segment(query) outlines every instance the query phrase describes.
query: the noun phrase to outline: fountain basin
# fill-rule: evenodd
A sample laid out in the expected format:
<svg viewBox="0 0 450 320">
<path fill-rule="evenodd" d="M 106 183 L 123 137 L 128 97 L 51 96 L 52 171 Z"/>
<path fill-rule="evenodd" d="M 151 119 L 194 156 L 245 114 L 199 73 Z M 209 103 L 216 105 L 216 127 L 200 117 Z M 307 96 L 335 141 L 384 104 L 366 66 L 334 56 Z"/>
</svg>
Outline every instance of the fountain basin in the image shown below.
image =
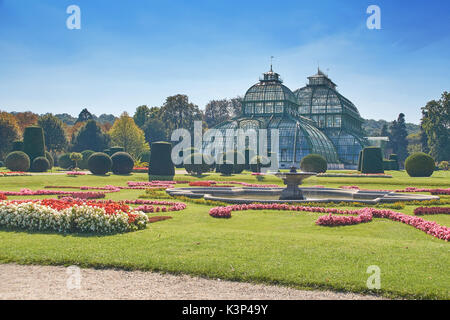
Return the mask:
<svg viewBox="0 0 450 320">
<path fill-rule="evenodd" d="M 326 188 L 304 187 L 299 188 L 303 197 L 301 200 L 279 199 L 282 193 L 285 188 L 230 187 L 185 187 L 183 188 L 172 188 L 165 190 L 169 195 L 176 196 L 184 196 L 192 198 L 202 198 L 209 200 L 238 204 L 261 203 L 295 203 L 318 202 L 355 202 L 373 205 L 380 203 L 389 203 L 407 201 L 418 201 L 439 200 L 438 196 L 425 195 L 419 194 L 406 194 L 387 191 L 375 191 L 353 190 L 333 188 Z"/>
</svg>

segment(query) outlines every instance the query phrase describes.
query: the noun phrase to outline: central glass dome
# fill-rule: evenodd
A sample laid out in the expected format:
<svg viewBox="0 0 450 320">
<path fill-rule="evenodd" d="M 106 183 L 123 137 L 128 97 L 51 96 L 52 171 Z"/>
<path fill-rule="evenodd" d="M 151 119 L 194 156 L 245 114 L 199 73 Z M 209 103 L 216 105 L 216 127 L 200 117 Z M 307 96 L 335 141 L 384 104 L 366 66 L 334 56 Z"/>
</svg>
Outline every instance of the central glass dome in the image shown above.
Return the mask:
<svg viewBox="0 0 450 320">
<path fill-rule="evenodd" d="M 320 154 L 326 158 L 328 163 L 335 164 L 339 162 L 336 150 L 334 145 L 326 135 L 316 127 L 313 121 L 300 115 L 298 100 L 292 91 L 287 87 L 283 85 L 278 73 L 274 72 L 271 67 L 270 71 L 264 73 L 259 82 L 248 89 L 244 97 L 242 104 L 242 112 L 240 116 L 222 123 L 213 128 L 221 130 L 224 136 L 234 131 L 228 129 L 267 129 L 268 153 L 274 152 L 278 155 L 279 168 L 288 168 L 294 165 L 298 167 L 301 159 L 305 156 L 311 153 Z M 279 150 L 270 150 L 270 129 L 279 129 Z M 214 142 L 218 148 L 223 148 L 222 142 Z"/>
</svg>

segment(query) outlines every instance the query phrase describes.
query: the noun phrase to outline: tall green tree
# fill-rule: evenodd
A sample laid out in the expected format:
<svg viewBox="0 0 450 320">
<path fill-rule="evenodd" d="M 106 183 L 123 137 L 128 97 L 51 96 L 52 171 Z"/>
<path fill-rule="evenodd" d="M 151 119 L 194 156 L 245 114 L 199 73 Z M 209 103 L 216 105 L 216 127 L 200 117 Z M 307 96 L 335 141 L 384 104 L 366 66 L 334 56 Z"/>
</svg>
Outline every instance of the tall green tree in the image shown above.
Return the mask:
<svg viewBox="0 0 450 320">
<path fill-rule="evenodd" d="M 159 141 L 167 141 L 167 136 L 166 127 L 164 123 L 160 120 L 159 119 L 155 119 L 149 118 L 142 128 L 144 132 L 146 141 L 151 144 L 151 143 Z"/>
<path fill-rule="evenodd" d="M 0 112 L 0 159 L 4 159 L 8 153 L 12 150 L 12 145 L 14 141 L 20 138 L 20 129 L 16 119 L 12 114 L 5 112 Z"/>
<path fill-rule="evenodd" d="M 87 109 L 88 108 L 84 108 L 80 113 L 76 122 L 84 122 L 89 120 L 93 120 L 94 117 L 93 116 Z"/>
<path fill-rule="evenodd" d="M 135 124 L 141 128 L 143 127 L 146 122 L 149 118 L 150 114 L 151 113 L 149 108 L 145 105 L 140 105 L 142 106 L 137 107 L 136 111 L 133 117 Z"/>
<path fill-rule="evenodd" d="M 450 128 L 450 93 L 445 91 L 442 95 L 440 100 L 436 101 L 436 100 L 429 101 L 422 109 L 422 120 L 421 125 L 427 137 L 427 142 L 429 149 L 429 153 L 434 157 L 436 161 L 444 161 L 450 159 L 450 142 L 449 138 Z"/>
<path fill-rule="evenodd" d="M 74 136 L 72 144 L 72 151 L 81 152 L 85 150 L 102 151 L 108 148 L 110 140 L 109 136 L 103 133 L 97 122 L 93 120 L 88 120 L 80 129 Z"/>
<path fill-rule="evenodd" d="M 130 117 L 125 111 L 115 122 L 113 126 L 109 132 L 111 139 L 113 145 L 123 147 L 125 151 L 129 153 L 136 159 L 143 152 L 149 150 L 149 145 L 145 140 L 145 136 L 143 131 L 136 125 L 132 117 Z"/>
<path fill-rule="evenodd" d="M 397 154 L 400 162 L 404 162 L 408 155 L 407 146 L 408 148 L 408 142 L 407 138 L 408 134 L 406 128 L 405 119 L 405 115 L 402 113 L 400 113 L 397 120 L 392 123 L 391 130 L 391 145 L 394 153 Z"/>
<path fill-rule="evenodd" d="M 202 121 L 203 115 L 201 111 L 198 106 L 194 104 L 189 102 L 188 96 L 180 94 L 168 97 L 160 110 L 160 118 L 166 125 L 169 138 L 174 129 L 183 128 L 189 130 L 193 130 L 194 121 Z"/>
<path fill-rule="evenodd" d="M 212 100 L 206 105 L 205 109 L 204 120 L 210 129 L 211 128 L 217 125 L 222 122 L 228 120 L 232 117 L 233 109 L 232 109 L 230 101 L 226 99 L 220 100 Z"/>
<path fill-rule="evenodd" d="M 63 126 L 63 124 L 61 120 L 49 113 L 39 117 L 38 121 L 38 125 L 44 130 L 45 142 L 47 150 L 57 151 L 61 151 L 67 149 L 68 143 Z"/>
</svg>

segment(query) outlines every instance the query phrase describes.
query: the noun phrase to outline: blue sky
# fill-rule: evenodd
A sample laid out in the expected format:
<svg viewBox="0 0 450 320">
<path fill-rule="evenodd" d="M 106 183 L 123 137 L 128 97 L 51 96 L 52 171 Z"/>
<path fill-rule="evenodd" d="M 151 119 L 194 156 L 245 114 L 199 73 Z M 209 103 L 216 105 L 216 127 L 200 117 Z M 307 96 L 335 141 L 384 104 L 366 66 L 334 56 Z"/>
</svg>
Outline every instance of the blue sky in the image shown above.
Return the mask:
<svg viewBox="0 0 450 320">
<path fill-rule="evenodd" d="M 274 68 L 292 91 L 305 85 L 306 77 L 315 73 L 318 65 L 336 82 L 341 93 L 355 103 L 364 118 L 393 120 L 402 111 L 409 122 L 419 123 L 421 106 L 431 99 L 438 99 L 444 90 L 450 91 L 450 34 L 450 1 L 348 1 L 319 0 L 315 1 L 242 1 L 227 0 L 179 1 L 69 0 L 0 0 L 0 109 L 6 110 L 78 114 L 85 106 L 94 114 L 133 112 L 138 105 L 161 106 L 167 96 L 179 93 L 187 94 L 192 102 L 203 108 L 209 100 L 242 95 L 269 68 L 270 56 L 275 56 Z M 66 8 L 73 3 L 81 8 L 81 30 L 66 29 Z M 367 7 L 373 3 L 381 8 L 381 30 L 370 30 L 366 27 Z"/>
</svg>

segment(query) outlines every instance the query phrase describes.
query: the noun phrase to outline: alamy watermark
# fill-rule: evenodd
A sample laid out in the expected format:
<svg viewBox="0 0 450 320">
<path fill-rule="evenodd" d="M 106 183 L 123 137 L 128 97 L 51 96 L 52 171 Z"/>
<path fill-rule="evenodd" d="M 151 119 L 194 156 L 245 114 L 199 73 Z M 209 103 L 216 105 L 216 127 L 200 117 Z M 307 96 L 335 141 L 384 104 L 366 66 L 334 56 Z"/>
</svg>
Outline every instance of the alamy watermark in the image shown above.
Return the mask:
<svg viewBox="0 0 450 320">
<path fill-rule="evenodd" d="M 379 6 L 377 5 L 371 5 L 367 8 L 366 13 L 371 15 L 367 18 L 366 24 L 368 29 L 372 30 L 377 29 L 375 30 L 380 30 L 381 28 L 381 10 Z"/>
<path fill-rule="evenodd" d="M 368 278 L 366 282 L 367 288 L 370 289 L 377 289 L 377 290 L 381 288 L 381 270 L 379 266 L 375 265 L 372 265 L 367 268 L 366 272 L 367 274 L 371 274 Z"/>
<path fill-rule="evenodd" d="M 66 270 L 66 275 L 67 273 L 68 277 L 66 281 L 66 286 L 68 290 L 81 289 L 81 270 L 78 266 L 72 265 L 73 266 L 69 266 Z"/>
<path fill-rule="evenodd" d="M 81 11 L 79 6 L 77 5 L 71 5 L 67 7 L 66 12 L 66 13 L 71 15 L 66 19 L 66 25 L 69 30 L 77 29 L 81 29 Z"/>
</svg>

